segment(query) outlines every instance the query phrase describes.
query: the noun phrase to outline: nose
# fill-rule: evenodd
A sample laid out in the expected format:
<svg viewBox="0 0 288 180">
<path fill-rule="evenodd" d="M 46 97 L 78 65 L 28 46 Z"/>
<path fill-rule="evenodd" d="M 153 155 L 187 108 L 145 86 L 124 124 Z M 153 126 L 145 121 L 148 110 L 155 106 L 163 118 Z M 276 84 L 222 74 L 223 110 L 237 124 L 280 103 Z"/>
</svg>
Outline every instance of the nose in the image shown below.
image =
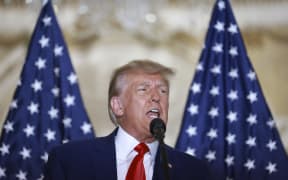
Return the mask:
<svg viewBox="0 0 288 180">
<path fill-rule="evenodd" d="M 154 90 L 156 89 L 152 90 L 151 94 L 151 98 L 152 102 L 154 102 L 159 103 L 160 101 L 160 96 L 158 90 Z"/>
</svg>

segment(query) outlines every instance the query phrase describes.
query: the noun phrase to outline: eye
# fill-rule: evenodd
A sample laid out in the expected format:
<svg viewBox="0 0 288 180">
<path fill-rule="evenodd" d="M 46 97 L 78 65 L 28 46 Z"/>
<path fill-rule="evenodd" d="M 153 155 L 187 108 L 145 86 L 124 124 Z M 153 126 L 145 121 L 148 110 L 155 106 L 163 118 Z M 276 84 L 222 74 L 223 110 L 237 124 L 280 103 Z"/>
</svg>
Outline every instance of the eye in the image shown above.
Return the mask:
<svg viewBox="0 0 288 180">
<path fill-rule="evenodd" d="M 139 86 L 138 85 L 137 90 L 139 93 L 143 93 L 147 92 L 148 88 L 145 86 Z"/>
<path fill-rule="evenodd" d="M 164 87 L 160 88 L 161 95 L 162 94 L 167 94 L 168 92 L 168 88 Z"/>
<path fill-rule="evenodd" d="M 144 87 L 141 87 L 136 90 L 140 91 L 144 91 L 148 90 Z"/>
<path fill-rule="evenodd" d="M 168 92 L 165 90 L 161 90 L 162 95 L 163 94 L 166 94 Z"/>
</svg>

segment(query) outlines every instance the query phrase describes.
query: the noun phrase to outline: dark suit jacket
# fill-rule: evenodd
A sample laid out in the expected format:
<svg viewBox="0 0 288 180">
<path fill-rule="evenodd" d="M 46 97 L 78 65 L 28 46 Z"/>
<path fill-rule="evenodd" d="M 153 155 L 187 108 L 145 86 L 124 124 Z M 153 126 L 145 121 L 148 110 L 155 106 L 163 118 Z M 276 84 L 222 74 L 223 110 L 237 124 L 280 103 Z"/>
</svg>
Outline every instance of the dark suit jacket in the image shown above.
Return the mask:
<svg viewBox="0 0 288 180">
<path fill-rule="evenodd" d="M 44 172 L 44 180 L 117 180 L 116 159 L 115 146 L 114 142 L 116 131 L 113 132 L 113 133 L 107 136 L 90 140 L 74 142 L 69 143 L 57 147 L 52 150 L 49 155 L 49 159 Z M 167 158 L 170 165 L 169 173 L 171 180 L 204 180 L 208 179 L 208 171 L 207 167 L 203 162 L 188 155 L 177 151 L 166 145 L 164 145 L 167 153 Z M 163 168 L 160 162 L 160 158 L 159 147 L 158 149 L 154 169 L 153 180 L 164 180 Z"/>
</svg>

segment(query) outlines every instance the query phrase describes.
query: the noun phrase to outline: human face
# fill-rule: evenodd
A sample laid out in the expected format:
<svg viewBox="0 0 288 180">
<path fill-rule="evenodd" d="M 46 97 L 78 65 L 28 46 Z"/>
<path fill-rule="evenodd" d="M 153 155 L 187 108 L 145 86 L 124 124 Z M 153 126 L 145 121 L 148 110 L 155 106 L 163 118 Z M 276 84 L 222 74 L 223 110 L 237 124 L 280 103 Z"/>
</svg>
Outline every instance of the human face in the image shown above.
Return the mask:
<svg viewBox="0 0 288 180">
<path fill-rule="evenodd" d="M 119 101 L 123 109 L 123 113 L 119 121 L 120 126 L 124 129 L 131 135 L 141 142 L 152 142 L 154 139 L 149 130 L 151 120 L 155 118 L 161 118 L 166 125 L 168 117 L 169 95 L 169 88 L 166 82 L 161 75 L 157 74 L 147 74 L 139 72 L 137 73 L 131 73 L 125 76 L 124 79 L 125 84 L 122 89 L 119 96 Z"/>
</svg>

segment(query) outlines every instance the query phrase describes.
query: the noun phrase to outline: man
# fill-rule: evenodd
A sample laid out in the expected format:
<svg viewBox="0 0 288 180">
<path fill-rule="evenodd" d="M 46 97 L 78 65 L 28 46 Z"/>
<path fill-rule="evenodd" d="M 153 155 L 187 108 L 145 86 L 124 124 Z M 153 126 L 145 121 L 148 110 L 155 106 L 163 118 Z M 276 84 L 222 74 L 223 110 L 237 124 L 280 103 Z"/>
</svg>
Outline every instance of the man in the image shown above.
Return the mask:
<svg viewBox="0 0 288 180">
<path fill-rule="evenodd" d="M 160 64 L 147 60 L 135 60 L 115 70 L 109 85 L 108 107 L 110 118 L 118 127 L 108 136 L 85 141 L 73 142 L 54 148 L 49 155 L 49 160 L 45 172 L 45 179 L 48 180 L 112 180 L 134 180 L 158 180 L 165 179 L 165 172 L 162 165 L 163 160 L 161 157 L 159 149 L 159 142 L 155 140 L 150 131 L 150 122 L 155 118 L 161 118 L 166 125 L 168 118 L 169 94 L 169 85 L 168 76 L 174 74 L 172 70 Z M 203 180 L 208 179 L 208 171 L 206 166 L 203 162 L 183 153 L 177 151 L 166 145 L 163 145 L 167 155 L 168 165 L 169 166 L 168 173 L 171 180 Z"/>
</svg>

